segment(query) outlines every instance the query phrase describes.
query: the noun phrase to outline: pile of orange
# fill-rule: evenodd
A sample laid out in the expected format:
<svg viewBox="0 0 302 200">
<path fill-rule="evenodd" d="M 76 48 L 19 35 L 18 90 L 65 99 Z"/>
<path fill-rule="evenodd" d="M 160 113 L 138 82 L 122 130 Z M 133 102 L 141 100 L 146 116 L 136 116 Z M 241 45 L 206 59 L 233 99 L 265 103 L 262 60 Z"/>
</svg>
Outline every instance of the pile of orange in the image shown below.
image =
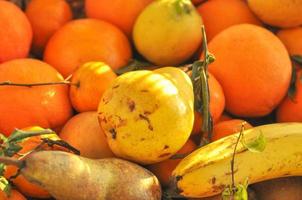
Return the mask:
<svg viewBox="0 0 302 200">
<path fill-rule="evenodd" d="M 134 59 L 149 63 L 144 67 L 151 70 L 158 67 L 155 63 L 162 63 L 151 59 L 138 49 L 133 37 L 136 24 L 142 13 L 150 6 L 154 6 L 155 0 L 84 0 L 84 14 L 82 18 L 75 18 L 68 0 L 31 0 L 23 10 L 8 0 L 0 0 L 0 133 L 9 136 L 14 129 L 38 126 L 55 130 L 59 136 L 81 151 L 83 156 L 93 158 L 102 158 L 114 156 L 106 142 L 105 136 L 97 121 L 97 107 L 104 92 L 118 75 L 119 71 Z M 275 122 L 302 122 L 302 77 L 301 63 L 293 62 L 291 56 L 302 57 L 302 1 L 262 0 L 191 0 L 182 0 L 184 5 L 188 5 L 186 12 L 198 14 L 196 25 L 200 23 L 204 24 L 208 42 L 208 50 L 217 58 L 208 68 L 208 78 L 210 98 L 210 110 L 213 126 L 211 142 L 239 131 L 243 123 L 246 130 L 256 124 L 266 124 L 260 119 L 269 118 Z M 171 23 L 177 27 L 161 38 L 159 32 L 154 31 L 154 38 L 151 34 L 152 43 L 160 41 L 155 49 L 153 45 L 145 48 L 168 66 L 182 66 L 203 58 L 201 28 L 197 27 L 200 32 L 182 34 L 176 31 L 180 29 L 180 17 L 170 13 Z M 10 198 L 0 192 L 0 199 L 23 200 L 22 194 L 29 197 L 42 198 L 50 197 L 47 192 L 21 178 L 14 180 L 15 187 Z M 202 134 L 203 114 L 196 112 L 191 137 L 178 153 L 189 153 L 197 148 Z M 168 184 L 168 178 L 180 159 L 176 160 L 167 160 L 147 167 L 158 176 L 163 186 Z M 155 13 L 155 17 L 149 19 L 146 34 L 156 23 L 156 27 L 164 26 L 159 19 L 162 13 Z M 25 150 L 33 149 L 35 140 L 24 141 Z M 193 44 L 181 44 L 176 41 L 189 41 L 194 37 L 198 37 Z M 11 176 L 16 169 L 8 168 L 7 173 Z M 289 87 L 294 87 L 292 95 L 288 96 Z M 169 53 L 169 59 L 164 58 L 163 53 Z M 185 18 L 187 29 L 192 30 Z M 145 34 L 139 41 L 144 41 Z"/>
</svg>

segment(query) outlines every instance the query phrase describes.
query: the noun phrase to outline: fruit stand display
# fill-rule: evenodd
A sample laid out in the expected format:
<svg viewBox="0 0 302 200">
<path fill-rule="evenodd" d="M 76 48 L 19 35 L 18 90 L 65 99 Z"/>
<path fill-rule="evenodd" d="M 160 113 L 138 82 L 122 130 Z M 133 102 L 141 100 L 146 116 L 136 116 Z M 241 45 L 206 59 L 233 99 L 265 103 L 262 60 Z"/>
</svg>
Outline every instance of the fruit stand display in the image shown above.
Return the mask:
<svg viewBox="0 0 302 200">
<path fill-rule="evenodd" d="M 0 135 L 1 139 L 0 160 L 0 200 L 52 200 L 171 200 L 175 199 L 194 200 L 302 200 L 302 86 L 301 81 L 302 51 L 302 1 L 290 0 L 126 0 L 0 0 Z"/>
</svg>

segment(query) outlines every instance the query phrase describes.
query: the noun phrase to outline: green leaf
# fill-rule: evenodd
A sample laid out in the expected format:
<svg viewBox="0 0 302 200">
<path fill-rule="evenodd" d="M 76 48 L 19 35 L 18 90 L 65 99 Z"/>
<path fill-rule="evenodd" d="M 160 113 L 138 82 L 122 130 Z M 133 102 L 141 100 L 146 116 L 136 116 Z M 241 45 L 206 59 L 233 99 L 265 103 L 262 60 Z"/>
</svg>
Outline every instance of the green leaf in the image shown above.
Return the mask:
<svg viewBox="0 0 302 200">
<path fill-rule="evenodd" d="M 302 55 L 295 55 L 291 56 L 291 59 L 298 64 L 302 65 Z"/>
<path fill-rule="evenodd" d="M 1 190 L 6 193 L 7 196 L 10 196 L 11 192 L 11 186 L 9 182 L 5 177 L 1 176 L 0 177 L 0 190 Z"/>
<path fill-rule="evenodd" d="M 139 70 L 143 69 L 145 67 L 151 66 L 153 65 L 147 62 L 144 62 L 137 60 L 134 59 L 132 60 L 125 66 L 115 71 L 116 74 L 119 75 L 123 74 L 127 72 Z"/>
<path fill-rule="evenodd" d="M 31 137 L 40 135 L 53 134 L 55 133 L 50 129 L 36 130 L 34 130 L 26 131 L 18 129 L 17 129 L 8 137 L 7 142 L 7 143 L 16 142 L 20 142 L 25 139 Z"/>
<path fill-rule="evenodd" d="M 0 163 L 0 176 L 3 176 L 4 174 L 5 168 L 5 164 L 4 163 Z"/>
<path fill-rule="evenodd" d="M 239 200 L 248 200 L 248 196 L 247 185 L 245 184 L 239 184 L 233 189 L 233 191 L 231 187 L 227 187 L 222 193 L 222 199 L 225 200 L 232 200 L 230 199 Z"/>
<path fill-rule="evenodd" d="M 7 137 L 6 137 L 2 134 L 0 134 L 0 143 L 5 143 L 7 141 Z"/>
<path fill-rule="evenodd" d="M 254 152 L 258 152 L 256 153 L 263 152 L 266 146 L 267 142 L 267 141 L 262 132 L 260 130 L 260 133 L 256 139 L 247 143 L 244 138 L 244 133 L 241 141 L 241 142 L 249 151 Z"/>
<path fill-rule="evenodd" d="M 247 187 L 244 185 L 240 184 L 236 186 L 236 191 L 234 195 L 234 200 L 248 200 L 248 196 Z"/>
<path fill-rule="evenodd" d="M 222 199 L 225 200 L 230 200 L 232 196 L 232 191 L 231 187 L 226 187 L 222 193 Z"/>
<path fill-rule="evenodd" d="M 22 148 L 21 146 L 15 143 L 8 143 L 7 149 L 6 147 L 3 151 L 3 152 L 5 156 L 11 157 L 20 151 Z"/>
</svg>

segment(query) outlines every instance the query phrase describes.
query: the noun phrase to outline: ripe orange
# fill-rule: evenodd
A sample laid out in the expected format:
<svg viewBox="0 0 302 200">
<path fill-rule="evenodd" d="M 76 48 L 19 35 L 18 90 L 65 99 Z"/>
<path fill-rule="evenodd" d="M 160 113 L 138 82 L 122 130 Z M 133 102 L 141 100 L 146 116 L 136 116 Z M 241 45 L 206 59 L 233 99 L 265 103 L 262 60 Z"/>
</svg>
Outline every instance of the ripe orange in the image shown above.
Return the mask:
<svg viewBox="0 0 302 200">
<path fill-rule="evenodd" d="M 297 27 L 293 28 L 287 29 L 282 29 L 277 32 L 277 35 L 278 37 L 283 43 L 286 47 L 290 55 L 301 55 L 302 57 L 302 27 Z"/>
<path fill-rule="evenodd" d="M 223 30 L 233 25 L 247 23 L 258 25 L 261 25 L 261 22 L 257 19 L 253 13 L 249 8 L 245 1 L 241 0 L 212 0 L 206 2 L 202 4 L 197 8 L 199 13 L 202 17 L 204 23 L 208 41 L 209 41 L 216 35 Z"/>
<path fill-rule="evenodd" d="M 107 21 L 115 25 L 121 29 L 129 38 L 131 38 L 133 26 L 135 21 L 137 17 L 140 13 L 147 5 L 154 0 L 126 0 L 128 1 L 122 0 L 85 0 L 85 7 L 86 15 L 91 18 L 95 18 Z"/>
<path fill-rule="evenodd" d="M 46 46 L 44 54 L 44 60 L 53 66 L 65 77 L 66 77 L 73 73 L 77 67 L 87 62 L 94 61 L 99 61 L 107 63 L 113 69 L 117 69 L 127 64 L 131 56 L 131 49 L 130 44 L 126 36 L 115 26 L 107 22 L 94 19 L 80 19 L 69 22 L 59 29 L 50 39 Z"/>
<path fill-rule="evenodd" d="M 290 82 L 292 69 L 290 59 L 286 49 L 280 40 L 274 34 L 263 28 L 255 25 L 247 24 L 235 25 L 223 31 L 214 38 L 209 44 L 209 51 L 215 55 L 216 61 L 209 66 L 209 70 L 216 78 L 222 86 L 226 100 L 226 110 L 234 115 L 245 117 L 253 117 L 264 116 L 270 113 L 280 102 L 286 94 Z"/>
<path fill-rule="evenodd" d="M 26 200 L 26 199 L 21 193 L 14 189 L 10 191 L 12 192 L 11 193 L 9 197 L 2 191 L 0 191 L 0 200 Z"/>
<path fill-rule="evenodd" d="M 262 21 L 270 25 L 285 28 L 298 26 L 302 24 L 302 19 L 301 15 L 302 11 L 302 1 L 300 0 L 247 0 L 250 8 Z"/>
<path fill-rule="evenodd" d="M 79 150 L 80 150 L 82 156 L 93 158 L 101 158 L 112 157 L 114 156 L 108 145 L 106 140 L 105 135 L 99 125 L 98 121 L 97 112 L 84 112 L 76 115 L 67 122 L 60 133 L 60 138 L 61 138 Z"/>
<path fill-rule="evenodd" d="M 104 63 L 100 62 L 88 62 L 78 68 L 74 73 L 71 82 L 76 85 L 71 85 L 70 92 L 70 96 L 71 102 L 73 106 L 78 112 L 91 111 L 96 111 L 100 100 L 105 90 L 111 85 L 113 81 L 117 76 L 109 66 Z"/>
<path fill-rule="evenodd" d="M 209 84 L 210 100 L 210 112 L 214 123 L 218 120 L 222 113 L 224 109 L 225 105 L 225 99 L 224 94 L 222 88 L 220 84 L 216 79 L 211 73 L 209 73 L 208 84 Z M 192 132 L 194 134 L 200 134 L 202 125 L 202 115 L 199 113 L 195 111 L 195 113 L 194 124 Z"/>
<path fill-rule="evenodd" d="M 33 41 L 32 46 L 35 53 L 39 54 L 43 53 L 46 44 L 49 39 L 54 33 L 57 30 L 65 23 L 72 19 L 72 12 L 70 7 L 68 3 L 64 0 L 31 0 L 27 6 L 26 10 L 26 14 L 31 24 L 33 31 Z"/>
<path fill-rule="evenodd" d="M 0 86 L 0 132 L 8 136 L 16 128 L 21 128 L 33 125 L 34 124 L 46 128 L 55 128 L 60 126 L 66 122 L 72 115 L 72 108 L 68 96 L 68 86 L 64 85 L 49 85 L 45 86 L 26 87 L 10 86 Z M 33 59 L 16 59 L 0 64 L 0 82 L 9 81 L 17 83 L 30 83 L 53 82 L 62 81 L 63 79 L 61 75 L 53 68 L 49 65 L 41 61 Z"/>
<path fill-rule="evenodd" d="M 27 196 L 38 198 L 49 198 L 50 194 L 39 186 L 28 181 L 21 175 L 20 175 L 16 178 L 12 180 L 14 184 L 21 192 Z M 19 143 L 20 144 L 22 148 L 19 153 L 24 154 L 28 153 L 33 150 L 42 143 L 42 138 L 47 138 L 55 140 L 57 140 L 60 138 L 55 134 L 52 134 L 48 135 L 36 136 L 28 138 Z M 16 174 L 18 169 L 17 167 L 10 165 L 6 167 L 4 176 L 8 178 Z M 46 144 L 42 146 L 42 150 L 51 150 L 53 149 L 57 150 L 61 149 L 54 146 L 55 147 L 50 147 Z M 24 130 L 42 130 L 42 128 L 38 127 L 29 127 L 27 128 L 22 129 Z M 21 156 L 15 155 L 16 158 L 20 157 Z"/>
<path fill-rule="evenodd" d="M 302 72 L 300 69 L 297 73 L 296 77 L 296 81 L 295 85 L 296 87 L 296 91 L 294 96 L 293 99 L 291 99 L 287 96 L 278 107 L 277 110 L 276 116 L 278 122 L 302 122 L 302 113 L 300 112 L 302 109 L 302 85 L 301 80 Z"/>
<path fill-rule="evenodd" d="M 172 173 L 172 172 L 181 160 L 182 159 L 167 159 L 169 160 L 162 161 L 162 162 L 150 165 L 147 167 L 150 171 L 154 173 L 159 180 L 162 186 L 166 187 L 169 183 L 169 179 Z M 177 154 L 185 154 L 190 153 L 194 150 L 195 150 L 197 146 L 196 145 L 190 138 L 185 144 L 178 152 Z"/>
<path fill-rule="evenodd" d="M 231 120 L 223 121 L 216 124 L 213 128 L 212 141 L 215 141 L 223 137 L 236 133 L 240 131 L 243 123 L 244 123 L 244 130 L 246 130 L 252 128 L 252 125 L 245 121 L 240 119 L 233 119 Z"/>
<path fill-rule="evenodd" d="M 16 6 L 13 3 L 5 1 L 0 1 L 0 41 L 1 39 L 0 46 L 0 63 L 13 59 L 18 58 L 26 58 L 29 52 L 32 39 L 32 30 L 29 22 L 25 14 Z"/>
<path fill-rule="evenodd" d="M 233 119 L 232 117 L 225 113 L 222 113 L 222 114 L 218 120 L 215 122 L 218 123 L 224 121 L 230 120 Z"/>
</svg>

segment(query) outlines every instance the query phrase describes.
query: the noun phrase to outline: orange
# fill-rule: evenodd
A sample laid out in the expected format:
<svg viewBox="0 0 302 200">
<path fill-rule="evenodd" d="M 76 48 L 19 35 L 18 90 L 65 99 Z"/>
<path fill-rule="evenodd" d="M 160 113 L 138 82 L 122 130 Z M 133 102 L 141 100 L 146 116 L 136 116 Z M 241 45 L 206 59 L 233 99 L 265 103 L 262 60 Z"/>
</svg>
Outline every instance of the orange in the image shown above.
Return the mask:
<svg viewBox="0 0 302 200">
<path fill-rule="evenodd" d="M 224 121 L 231 120 L 232 118 L 232 117 L 225 113 L 222 113 L 222 114 L 218 120 L 215 122 L 218 123 Z"/>
<path fill-rule="evenodd" d="M 13 59 L 18 58 L 26 58 L 29 52 L 32 39 L 32 30 L 29 22 L 26 16 L 17 6 L 10 2 L 4 1 L 0 1 L 0 41 L 1 39 L 0 46 L 0 63 Z"/>
<path fill-rule="evenodd" d="M 49 198 L 50 194 L 39 186 L 28 181 L 21 175 L 20 175 L 16 178 L 12 180 L 14 184 L 21 192 L 27 196 L 38 198 Z M 20 143 L 19 144 L 22 148 L 19 153 L 21 154 L 25 154 L 30 152 L 40 145 L 42 142 L 41 138 L 47 138 L 55 140 L 59 140 L 60 138 L 55 134 L 49 134 L 51 135 L 47 135 L 37 136 L 31 137 L 24 140 Z M 18 169 L 17 167 L 11 165 L 6 167 L 4 176 L 8 178 L 16 174 Z M 53 147 L 50 147 L 46 144 L 42 146 L 42 150 L 49 150 L 53 149 L 58 150 L 62 148 Z M 42 128 L 36 126 L 34 127 L 30 127 L 22 129 L 24 130 L 42 130 Z M 20 157 L 16 155 L 15 155 L 15 157 Z"/>
<path fill-rule="evenodd" d="M 68 96 L 68 85 L 49 85 L 45 86 L 26 87 L 10 86 L 0 86 L 0 132 L 8 136 L 16 128 L 21 128 L 33 125 L 34 124 L 46 128 L 55 128 L 60 126 L 66 122 L 72 115 L 72 108 Z M 63 80 L 62 76 L 51 66 L 41 61 L 33 59 L 16 59 L 0 64 L 0 82 L 9 81 L 17 83 L 26 83 L 57 82 Z"/>
<path fill-rule="evenodd" d="M 202 17 L 204 23 L 208 41 L 209 41 L 216 35 L 223 30 L 231 26 L 244 23 L 248 23 L 257 25 L 261 25 L 261 22 L 257 19 L 248 6 L 244 0 L 210 0 L 200 5 L 197 9 Z"/>
<path fill-rule="evenodd" d="M 234 119 L 230 120 L 224 121 L 218 123 L 213 127 L 212 140 L 213 141 L 215 141 L 221 138 L 235 133 L 240 132 L 243 122 L 244 124 L 244 130 L 246 130 L 252 128 L 252 125 L 245 121 L 240 119 Z"/>
<path fill-rule="evenodd" d="M 153 0 L 111 0 L 110 1 L 106 0 L 85 0 L 85 7 L 86 15 L 90 18 L 95 18 L 107 21 L 115 25 L 121 29 L 129 38 L 131 38 L 133 26 L 135 21 L 137 17 L 140 13 L 147 5 L 153 1 Z"/>
<path fill-rule="evenodd" d="M 287 27 L 293 27 L 298 26 L 302 24 L 302 19 L 301 15 L 302 11 L 302 1 L 300 0 L 247 0 L 249 5 L 249 6 L 258 17 L 264 22 L 270 25 L 284 28 Z"/>
<path fill-rule="evenodd" d="M 296 84 L 295 82 L 296 89 L 295 96 L 294 94 L 293 99 L 290 99 L 287 95 L 285 98 L 279 106 L 278 106 L 276 114 L 277 120 L 279 122 L 302 122 L 302 113 L 300 112 L 302 109 L 302 84 L 301 80 L 302 72 L 300 69 L 297 73 L 296 78 Z"/>
<path fill-rule="evenodd" d="M 290 81 L 292 68 L 289 56 L 285 47 L 279 39 L 271 32 L 259 26 L 249 24 L 233 25 L 219 34 L 209 43 L 209 51 L 215 55 L 216 61 L 209 66 L 209 70 L 216 78 L 222 86 L 226 100 L 226 110 L 231 114 L 244 117 L 258 117 L 267 115 L 277 106 L 286 94 Z"/>
<path fill-rule="evenodd" d="M 162 161 L 162 162 L 150 165 L 147 167 L 150 171 L 154 173 L 159 180 L 162 186 L 166 187 L 169 183 L 169 179 L 172 174 L 172 172 L 176 167 L 181 160 L 182 159 L 167 159 L 169 160 Z M 177 154 L 185 154 L 190 153 L 195 150 L 197 146 L 196 145 L 190 138 L 185 144 L 178 152 Z"/>
<path fill-rule="evenodd" d="M 210 112 L 214 123 L 218 120 L 222 113 L 224 109 L 225 105 L 225 99 L 224 94 L 222 88 L 220 84 L 216 79 L 210 72 L 209 74 L 208 82 L 209 86 L 210 100 Z M 193 128 L 192 133 L 195 134 L 200 134 L 202 125 L 202 115 L 199 113 L 195 111 L 194 125 Z"/>
<path fill-rule="evenodd" d="M 21 193 L 14 189 L 12 189 L 9 197 L 2 191 L 0 191 L 0 200 L 26 200 L 26 199 Z"/>
<path fill-rule="evenodd" d="M 59 29 L 50 39 L 46 46 L 44 54 L 44 60 L 48 63 L 56 68 L 65 78 L 74 72 L 76 68 L 85 63 L 91 61 L 99 61 L 107 63 L 113 69 L 117 69 L 127 64 L 132 55 L 130 44 L 126 36 L 115 26 L 107 22 L 94 19 L 80 19 L 69 22 Z"/>
<path fill-rule="evenodd" d="M 43 53 L 46 44 L 49 39 L 54 33 L 57 30 L 64 24 L 72 19 L 72 12 L 70 7 L 68 3 L 64 0 L 31 0 L 26 8 L 26 14 L 31 24 L 33 31 L 33 41 L 32 46 L 35 53 L 39 54 Z"/>
<path fill-rule="evenodd" d="M 74 85 L 71 86 L 70 91 L 70 96 L 71 102 L 73 106 L 78 112 L 91 111 L 96 111 L 100 100 L 105 90 L 111 85 L 113 81 L 117 76 L 109 66 L 104 63 L 100 62 L 88 62 L 78 68 L 74 73 L 71 81 Z"/>
<path fill-rule="evenodd" d="M 67 122 L 60 133 L 60 138 L 61 138 L 79 150 L 80 150 L 82 156 L 92 158 L 101 158 L 112 157 L 114 156 L 109 147 L 104 133 L 100 127 L 98 121 L 97 112 L 84 112 L 76 115 Z"/>
<path fill-rule="evenodd" d="M 297 27 L 293 28 L 287 29 L 282 29 L 277 32 L 277 35 L 278 37 L 283 43 L 286 47 L 290 55 L 301 55 L 302 57 L 302 27 Z"/>
</svg>

